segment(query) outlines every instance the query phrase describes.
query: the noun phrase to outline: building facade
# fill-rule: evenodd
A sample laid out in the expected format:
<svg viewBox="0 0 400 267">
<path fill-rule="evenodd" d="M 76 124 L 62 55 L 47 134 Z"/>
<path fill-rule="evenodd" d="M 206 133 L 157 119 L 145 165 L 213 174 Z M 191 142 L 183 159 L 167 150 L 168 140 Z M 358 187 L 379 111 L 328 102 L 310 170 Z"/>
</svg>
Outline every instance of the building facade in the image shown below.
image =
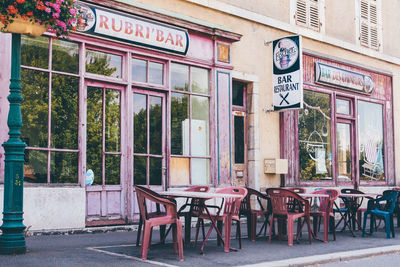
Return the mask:
<svg viewBox="0 0 400 267">
<path fill-rule="evenodd" d="M 258 189 L 275 186 L 340 187 L 359 187 L 367 191 L 381 190 L 397 185 L 398 161 L 396 145 L 399 139 L 397 120 L 400 96 L 396 89 L 399 85 L 400 51 L 396 45 L 398 37 L 395 19 L 396 1 L 366 0 L 343 1 L 317 0 L 254 1 L 219 0 L 129 1 L 124 0 L 106 1 L 80 1 L 81 19 L 69 40 L 55 40 L 50 33 L 37 38 L 22 37 L 22 89 L 23 141 L 27 144 L 24 169 L 25 185 L 24 200 L 25 224 L 35 230 L 77 228 L 102 225 L 130 224 L 136 221 L 138 210 L 133 184 L 146 185 L 156 190 L 177 189 L 198 184 L 206 184 L 216 187 L 233 184 L 245 185 Z M 291 35 L 302 35 L 303 109 L 272 112 L 272 40 Z M 0 33 L 1 71 L 0 84 L 4 89 L 9 87 L 11 35 Z M 288 164 L 287 171 L 265 172 L 264 159 L 285 159 Z M 8 89 L 0 92 L 0 124 L 6 126 L 8 107 Z M 0 180 L 4 179 L 4 150 L 0 149 Z M 0 141 L 7 140 L 7 127 L 0 127 Z"/>
</svg>

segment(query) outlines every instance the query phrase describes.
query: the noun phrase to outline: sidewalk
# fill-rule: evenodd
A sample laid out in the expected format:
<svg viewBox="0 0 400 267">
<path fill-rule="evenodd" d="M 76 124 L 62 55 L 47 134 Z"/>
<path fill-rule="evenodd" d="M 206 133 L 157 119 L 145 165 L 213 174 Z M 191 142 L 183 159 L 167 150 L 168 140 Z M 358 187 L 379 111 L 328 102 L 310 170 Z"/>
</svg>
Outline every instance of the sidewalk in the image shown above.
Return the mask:
<svg viewBox="0 0 400 267">
<path fill-rule="evenodd" d="M 148 261 L 141 261 L 140 256 L 140 247 L 135 246 L 137 231 L 129 231 L 101 233 L 92 233 L 69 235 L 44 235 L 27 237 L 26 241 L 28 250 L 26 254 L 20 255 L 0 255 L 0 266 L 201 266 L 205 267 L 222 266 L 304 266 L 370 256 L 400 252 L 400 228 L 396 228 L 397 238 L 387 239 L 382 228 L 372 236 L 361 237 L 361 232 L 356 232 L 357 237 L 353 238 L 350 232 L 338 232 L 336 242 L 330 234 L 330 240 L 327 244 L 314 239 L 312 245 L 308 244 L 307 234 L 303 233 L 302 239 L 292 247 L 287 246 L 287 241 L 272 240 L 270 245 L 265 237 L 259 237 L 255 243 L 244 237 L 242 241 L 242 249 L 236 252 L 224 253 L 222 247 L 218 247 L 214 236 L 207 242 L 204 256 L 199 253 L 201 242 L 199 242 L 196 248 L 191 247 L 184 247 L 184 262 L 179 262 L 177 255 L 173 254 L 172 245 L 169 238 L 166 245 L 153 245 L 148 255 Z M 159 238 L 158 231 L 153 231 L 153 242 L 157 242 Z M 231 247 L 238 247 L 238 241 L 233 238 Z M 246 234 L 246 227 L 242 224 L 242 233 Z"/>
</svg>

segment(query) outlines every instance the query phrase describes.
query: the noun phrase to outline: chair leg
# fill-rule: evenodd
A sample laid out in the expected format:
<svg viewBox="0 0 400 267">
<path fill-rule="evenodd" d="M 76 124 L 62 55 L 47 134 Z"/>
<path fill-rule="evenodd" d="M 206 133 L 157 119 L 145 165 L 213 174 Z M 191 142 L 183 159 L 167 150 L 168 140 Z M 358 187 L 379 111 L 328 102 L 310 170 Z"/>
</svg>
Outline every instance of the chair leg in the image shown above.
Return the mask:
<svg viewBox="0 0 400 267">
<path fill-rule="evenodd" d="M 390 239 L 391 232 L 390 229 L 391 228 L 390 225 L 390 220 L 389 215 L 385 215 L 384 219 L 385 221 L 385 227 L 387 238 Z"/>
<path fill-rule="evenodd" d="M 205 237 L 205 233 L 204 220 L 202 220 L 201 223 L 202 227 L 202 231 L 203 241 L 204 243 Z"/>
<path fill-rule="evenodd" d="M 224 253 L 225 252 L 229 252 L 230 250 L 230 237 L 231 233 L 232 219 L 230 216 L 226 216 L 224 221 L 225 235 L 224 239 L 225 239 Z"/>
<path fill-rule="evenodd" d="M 294 220 L 288 218 L 287 223 L 287 230 L 288 240 L 288 244 L 289 246 L 293 246 L 293 242 L 294 228 Z"/>
<path fill-rule="evenodd" d="M 182 222 L 179 220 L 178 219 L 176 224 L 177 230 L 177 235 L 178 245 L 179 257 L 180 261 L 183 261 L 183 249 L 182 232 Z"/>
<path fill-rule="evenodd" d="M 147 260 L 147 255 L 150 243 L 151 238 L 151 234 L 152 226 L 149 224 L 148 224 L 144 226 L 144 231 L 142 241 L 142 258 L 143 260 Z"/>
<path fill-rule="evenodd" d="M 173 244 L 173 249 L 175 254 L 178 253 L 177 236 L 177 225 L 175 222 L 173 225 L 172 223 L 172 228 Z"/>
<path fill-rule="evenodd" d="M 336 231 L 335 222 L 335 218 L 334 216 L 330 216 L 330 225 L 329 230 L 330 228 L 333 234 L 334 241 L 336 241 Z"/>
<path fill-rule="evenodd" d="M 364 214 L 363 222 L 362 237 L 366 236 L 365 235 L 366 224 L 367 220 L 368 214 L 366 211 Z M 371 222 L 372 224 L 372 221 Z"/>
<path fill-rule="evenodd" d="M 394 225 L 394 221 L 393 214 L 391 214 L 390 217 L 390 225 L 392 233 L 392 237 L 394 238 L 395 236 Z"/>
<path fill-rule="evenodd" d="M 242 246 L 241 233 L 240 220 L 239 220 L 237 221 L 236 222 L 237 226 L 236 233 L 238 234 L 239 238 L 239 247 L 241 250 Z"/>
<path fill-rule="evenodd" d="M 191 219 L 192 217 L 190 213 L 185 213 L 185 244 L 186 246 L 190 245 L 191 233 Z"/>
<path fill-rule="evenodd" d="M 140 217 L 139 222 L 137 235 L 136 246 L 138 247 L 140 243 L 141 234 L 143 223 L 141 216 Z"/>
<path fill-rule="evenodd" d="M 270 225 L 269 238 L 268 242 L 271 243 L 272 232 L 273 226 L 274 217 L 273 212 L 270 216 Z"/>
<path fill-rule="evenodd" d="M 217 227 L 219 232 L 222 234 L 223 226 L 223 221 L 219 220 L 217 222 Z M 220 246 L 221 246 L 222 241 L 221 239 L 217 234 L 217 245 Z M 227 226 L 225 224 L 225 230 Z"/>
<path fill-rule="evenodd" d="M 251 232 L 250 230 L 251 235 L 250 237 L 253 242 L 256 240 L 256 234 L 257 222 L 257 218 L 256 214 L 252 214 L 251 217 Z"/>
<path fill-rule="evenodd" d="M 194 243 L 194 246 L 195 248 L 197 243 L 199 231 L 200 225 L 200 221 L 203 219 L 198 218 L 196 225 L 196 231 Z"/>
<path fill-rule="evenodd" d="M 309 242 L 311 245 L 312 243 L 312 234 L 311 227 L 310 216 L 306 216 L 308 230 Z"/>
<path fill-rule="evenodd" d="M 247 213 L 246 215 L 247 221 L 247 230 L 248 238 L 253 241 L 252 238 L 252 215 L 251 213 Z"/>
</svg>

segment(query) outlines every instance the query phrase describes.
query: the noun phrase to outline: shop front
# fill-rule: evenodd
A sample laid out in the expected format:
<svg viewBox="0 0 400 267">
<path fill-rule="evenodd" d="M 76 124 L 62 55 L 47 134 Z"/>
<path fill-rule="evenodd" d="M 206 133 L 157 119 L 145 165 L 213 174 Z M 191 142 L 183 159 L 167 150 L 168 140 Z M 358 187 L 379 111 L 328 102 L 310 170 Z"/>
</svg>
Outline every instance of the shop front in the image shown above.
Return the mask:
<svg viewBox="0 0 400 267">
<path fill-rule="evenodd" d="M 393 117 L 392 78 L 390 74 L 385 72 L 348 62 L 342 61 L 326 56 L 305 51 L 303 55 L 304 81 L 304 108 L 297 111 L 286 111 L 281 114 L 282 157 L 288 159 L 289 165 L 288 173 L 285 178 L 285 187 L 294 185 L 320 187 L 333 186 L 343 187 L 376 186 L 391 186 L 395 184 L 394 177 L 394 140 Z"/>
<path fill-rule="evenodd" d="M 230 149 L 231 111 L 230 97 L 231 83 L 230 45 L 240 39 L 240 35 L 214 25 L 198 22 L 193 22 L 120 3 L 113 6 L 113 1 L 96 1 L 98 6 L 87 2 L 80 2 L 81 17 L 77 26 L 77 33 L 71 35 L 69 40 L 58 40 L 49 35 L 33 38 L 22 36 L 21 72 L 23 101 L 22 106 L 23 125 L 22 138 L 27 143 L 24 168 L 25 184 L 29 192 L 45 188 L 57 188 L 66 191 L 84 187 L 85 203 L 80 203 L 80 208 L 68 206 L 77 203 L 65 194 L 57 198 L 65 212 L 81 209 L 84 205 L 86 226 L 130 223 L 137 220 L 138 210 L 133 185 L 145 185 L 155 190 L 202 184 L 213 186 L 230 183 L 231 175 Z M 46 222 L 41 222 L 44 226 L 34 226 L 40 229 L 46 228 Z M 39 211 L 47 208 L 36 206 Z M 2 137 L 8 132 L 1 130 Z M 30 195 L 24 199 L 30 201 Z"/>
</svg>

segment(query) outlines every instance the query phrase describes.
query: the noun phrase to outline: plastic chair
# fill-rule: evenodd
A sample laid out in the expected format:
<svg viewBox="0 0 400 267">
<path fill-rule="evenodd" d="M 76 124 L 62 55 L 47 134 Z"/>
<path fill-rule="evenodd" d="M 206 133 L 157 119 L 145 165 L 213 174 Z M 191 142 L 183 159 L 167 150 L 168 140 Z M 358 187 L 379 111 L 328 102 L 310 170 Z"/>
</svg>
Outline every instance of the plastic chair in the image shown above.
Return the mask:
<svg viewBox="0 0 400 267">
<path fill-rule="evenodd" d="M 327 242 L 328 240 L 328 235 L 330 224 L 333 232 L 334 240 L 336 240 L 336 236 L 335 225 L 333 210 L 334 202 L 339 196 L 339 191 L 335 189 L 321 189 L 313 192 L 310 194 L 325 194 L 331 196 L 328 198 L 323 197 L 319 198 L 319 204 L 316 211 L 311 208 L 310 214 L 313 218 L 313 231 L 316 237 L 319 230 L 320 219 L 323 218 L 324 224 L 324 241 Z"/>
<path fill-rule="evenodd" d="M 394 215 L 395 213 L 397 217 L 397 227 L 400 227 L 400 193 L 399 194 L 395 207 L 394 211 Z M 398 187 L 396 187 L 391 190 L 399 191 L 400 192 L 400 188 Z"/>
<path fill-rule="evenodd" d="M 305 188 L 297 187 L 289 187 L 291 188 L 287 188 L 285 189 L 293 192 L 294 192 L 298 194 L 302 193 L 306 193 L 306 189 Z"/>
<path fill-rule="evenodd" d="M 383 217 L 385 221 L 385 225 L 387 238 L 390 238 L 390 232 L 392 232 L 392 237 L 395 237 L 393 218 L 393 214 L 399 191 L 393 190 L 388 190 L 384 192 L 383 196 L 379 197 L 375 199 L 371 199 L 368 201 L 368 205 L 367 209 L 364 213 L 363 229 L 362 236 L 365 237 L 365 232 L 367 217 L 369 213 L 371 217 L 370 231 L 371 235 L 373 232 L 375 220 L 375 216 Z M 386 201 L 386 204 L 383 206 L 379 203 Z M 382 207 L 384 207 L 382 211 Z"/>
<path fill-rule="evenodd" d="M 300 218 L 305 217 L 308 229 L 309 241 L 311 245 L 312 241 L 312 235 L 310 221 L 310 206 L 308 201 L 300 196 L 296 193 L 286 189 L 276 188 L 268 188 L 267 193 L 271 200 L 272 212 L 270 218 L 270 225 L 272 225 L 275 217 L 278 219 L 278 234 L 280 239 L 282 235 L 282 229 L 283 221 L 287 219 L 288 246 L 293 246 L 294 226 L 294 221 Z M 288 208 L 288 203 L 291 199 L 302 205 L 301 209 L 294 209 Z M 269 242 L 271 242 L 272 232 L 272 227 L 270 227 Z M 298 229 L 298 235 L 301 230 L 301 226 Z"/>
<path fill-rule="evenodd" d="M 166 198 L 162 198 L 155 192 L 140 186 L 135 186 L 138 202 L 141 217 L 144 223 L 144 227 L 143 240 L 141 249 L 142 259 L 146 261 L 151 238 L 151 231 L 154 226 L 158 226 L 170 224 L 173 224 L 173 242 L 174 251 L 176 254 L 179 250 L 179 257 L 180 261 L 183 261 L 183 253 L 182 230 L 182 223 L 179 219 L 177 212 L 177 207 L 175 202 Z M 165 207 L 165 213 L 160 214 L 157 216 L 148 216 L 150 215 L 147 211 L 146 201 L 150 201 Z"/>
<path fill-rule="evenodd" d="M 211 218 L 216 221 L 220 232 L 222 231 L 222 222 L 225 230 L 224 233 L 224 251 L 228 253 L 230 249 L 231 229 L 232 225 L 232 221 L 236 221 L 237 225 L 237 233 L 239 233 L 239 248 L 241 248 L 240 218 L 239 217 L 240 206 L 242 201 L 247 194 L 247 189 L 242 187 L 227 187 L 216 190 L 215 193 L 228 194 L 233 194 L 241 196 L 237 198 L 224 198 L 224 200 L 221 204 L 221 206 L 214 206 L 208 205 L 206 207 L 217 208 L 216 214 L 210 214 Z M 210 219 L 209 215 L 204 213 L 204 211 L 200 215 L 196 227 L 195 247 L 197 242 L 200 224 L 204 219 Z M 211 227 L 208 232 L 206 238 L 208 238 L 212 231 L 213 227 Z M 224 211 L 220 214 L 222 210 L 222 206 Z M 220 241 L 218 237 L 218 244 Z M 203 225 L 204 228 L 204 222 Z"/>
<path fill-rule="evenodd" d="M 246 188 L 248 192 L 246 196 L 241 203 L 239 215 L 247 217 L 247 225 L 248 237 L 254 242 L 256 239 L 257 217 L 264 216 L 264 222 L 260 230 L 258 236 L 264 229 L 264 233 L 266 233 L 267 225 L 269 223 L 268 219 L 271 212 L 271 203 L 269 197 L 254 189 L 247 187 Z M 254 197 L 257 202 L 260 208 L 261 209 L 252 209 L 251 202 Z M 267 200 L 267 205 L 265 208 L 261 200 Z"/>
</svg>

